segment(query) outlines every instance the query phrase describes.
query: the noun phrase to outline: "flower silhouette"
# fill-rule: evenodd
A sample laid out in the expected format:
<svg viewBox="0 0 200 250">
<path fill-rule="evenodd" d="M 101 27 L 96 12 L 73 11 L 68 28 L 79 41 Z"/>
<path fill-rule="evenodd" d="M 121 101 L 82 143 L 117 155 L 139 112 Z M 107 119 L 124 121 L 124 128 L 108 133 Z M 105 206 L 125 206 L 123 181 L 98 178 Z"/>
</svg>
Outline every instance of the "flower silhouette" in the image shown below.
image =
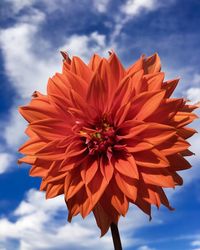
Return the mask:
<svg viewBox="0 0 200 250">
<path fill-rule="evenodd" d="M 172 209 L 162 188 L 172 188 L 183 183 L 182 179 L 176 172 L 187 169 L 191 167 L 184 157 L 193 154 L 188 148 L 190 145 L 186 140 L 197 131 L 186 126 L 197 117 L 192 111 L 198 106 L 186 104 L 186 100 L 179 98 L 170 98 L 178 83 L 178 79 L 168 81 L 164 81 L 164 73 L 160 71 L 161 67 L 159 56 L 155 54 L 147 58 L 143 56 L 129 68 L 125 69 L 115 53 L 111 52 L 108 59 L 102 58 L 95 53 L 87 66 L 78 56 L 70 59 L 66 53 L 62 52 L 64 59 L 62 73 L 57 73 L 48 81 L 47 96 L 35 91 L 31 101 L 28 105 L 19 108 L 20 113 L 29 123 L 25 133 L 31 138 L 18 150 L 25 155 L 18 163 L 26 163 L 31 165 L 30 176 L 40 176 L 42 180 L 40 189 L 46 191 L 46 198 L 52 198 L 63 193 L 68 209 L 68 220 L 80 213 L 84 219 L 92 211 L 103 236 L 106 233 L 112 223 L 117 224 L 120 217 L 126 215 L 130 203 L 134 204 L 151 217 L 151 204 L 158 207 L 162 204 L 168 208 Z"/>
</svg>

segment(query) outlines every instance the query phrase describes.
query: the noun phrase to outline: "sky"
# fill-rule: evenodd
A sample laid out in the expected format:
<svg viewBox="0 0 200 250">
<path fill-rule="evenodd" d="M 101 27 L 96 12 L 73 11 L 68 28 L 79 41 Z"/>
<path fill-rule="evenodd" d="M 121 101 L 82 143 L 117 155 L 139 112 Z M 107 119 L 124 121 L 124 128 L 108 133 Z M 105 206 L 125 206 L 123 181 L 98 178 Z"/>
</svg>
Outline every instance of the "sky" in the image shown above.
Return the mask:
<svg viewBox="0 0 200 250">
<path fill-rule="evenodd" d="M 32 94 L 36 89 L 46 94 L 46 85 L 48 78 L 61 70 L 62 60 L 59 51 L 65 49 L 71 56 L 77 55 L 87 62 L 94 52 L 106 57 L 109 50 L 114 49 L 126 67 L 131 64 L 143 54 L 150 55 L 158 51 L 162 62 L 162 69 L 165 73 L 165 79 L 182 78 L 174 95 L 186 98 L 194 103 L 200 100 L 200 4 L 200 0 L 78 0 L 0 0 L 0 7 L 0 154 L 0 250 L 73 250 L 84 249 L 109 250 L 113 248 L 110 232 L 102 238 L 92 216 L 82 220 L 78 215 L 71 224 L 67 222 L 67 210 L 62 196 L 49 200 L 45 200 L 44 194 L 39 191 L 40 179 L 29 177 L 29 167 L 25 165 L 17 166 L 17 160 L 20 156 L 17 152 L 18 148 L 26 139 L 24 132 L 26 125 L 25 121 L 18 114 L 17 107 L 28 103 Z M 119 225 L 124 250 L 200 250 L 200 175 L 200 153 L 199 149 L 200 135 L 196 134 L 190 141 L 192 150 L 195 154 L 189 160 L 193 168 L 181 173 L 184 179 L 184 185 L 174 190 L 166 190 L 171 204 L 176 210 L 172 212 L 162 207 L 159 211 L 153 207 L 153 219 L 150 223 L 147 216 L 134 206 L 131 206 L 126 218 L 121 218 Z M 200 121 L 196 120 L 191 126 L 199 130 L 200 126 Z M 195 112 L 200 115 L 199 111 Z"/>
</svg>

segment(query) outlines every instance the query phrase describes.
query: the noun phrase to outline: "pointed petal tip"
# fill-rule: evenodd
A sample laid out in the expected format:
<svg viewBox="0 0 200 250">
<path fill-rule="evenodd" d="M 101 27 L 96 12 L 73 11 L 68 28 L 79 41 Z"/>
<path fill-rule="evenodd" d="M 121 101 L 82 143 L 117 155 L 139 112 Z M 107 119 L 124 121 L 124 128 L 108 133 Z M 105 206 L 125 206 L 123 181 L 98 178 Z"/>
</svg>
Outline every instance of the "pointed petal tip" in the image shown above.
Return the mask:
<svg viewBox="0 0 200 250">
<path fill-rule="evenodd" d="M 68 52 L 64 51 L 60 51 L 61 54 L 63 58 L 63 61 L 66 61 L 69 65 L 71 62 L 71 60 L 69 55 Z"/>
<path fill-rule="evenodd" d="M 68 53 L 65 51 L 60 51 L 61 54 L 65 60 L 69 57 Z"/>
<path fill-rule="evenodd" d="M 108 52 L 109 56 L 112 56 L 110 55 L 115 54 L 114 49 L 110 49 Z"/>
</svg>

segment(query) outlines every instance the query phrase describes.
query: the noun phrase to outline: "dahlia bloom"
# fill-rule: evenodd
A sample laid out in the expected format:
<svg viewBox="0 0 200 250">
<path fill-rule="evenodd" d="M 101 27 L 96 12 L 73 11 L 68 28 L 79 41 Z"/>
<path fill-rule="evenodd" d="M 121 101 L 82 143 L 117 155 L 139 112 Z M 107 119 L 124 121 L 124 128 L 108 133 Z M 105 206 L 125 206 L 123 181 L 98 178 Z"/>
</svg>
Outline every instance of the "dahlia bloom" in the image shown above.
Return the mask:
<svg viewBox="0 0 200 250">
<path fill-rule="evenodd" d="M 170 98 L 179 80 L 164 81 L 164 74 L 161 70 L 160 60 L 157 53 L 147 58 L 142 56 L 136 63 L 125 69 L 114 52 L 111 52 L 108 59 L 102 58 L 95 53 L 87 65 L 78 57 L 69 58 L 67 54 L 62 52 L 64 58 L 62 73 L 57 73 L 48 81 L 47 90 L 47 96 L 35 91 L 31 101 L 28 105 L 19 108 L 20 113 L 29 123 L 25 133 L 31 138 L 18 150 L 25 155 L 18 163 L 26 163 L 32 165 L 29 175 L 43 178 L 40 189 L 46 191 L 46 197 L 51 198 L 63 194 L 68 208 L 68 220 L 80 213 L 84 219 L 92 211 L 103 236 L 106 233 L 112 223 L 117 224 L 120 217 L 126 215 L 130 203 L 134 204 L 151 217 L 151 205 L 155 205 L 159 208 L 161 204 L 172 210 L 163 188 L 173 188 L 177 185 L 182 185 L 183 181 L 177 172 L 191 167 L 184 157 L 193 154 L 188 148 L 190 145 L 186 140 L 197 131 L 186 126 L 197 117 L 192 111 L 198 106 L 186 104 L 186 100 L 179 98 Z"/>
</svg>

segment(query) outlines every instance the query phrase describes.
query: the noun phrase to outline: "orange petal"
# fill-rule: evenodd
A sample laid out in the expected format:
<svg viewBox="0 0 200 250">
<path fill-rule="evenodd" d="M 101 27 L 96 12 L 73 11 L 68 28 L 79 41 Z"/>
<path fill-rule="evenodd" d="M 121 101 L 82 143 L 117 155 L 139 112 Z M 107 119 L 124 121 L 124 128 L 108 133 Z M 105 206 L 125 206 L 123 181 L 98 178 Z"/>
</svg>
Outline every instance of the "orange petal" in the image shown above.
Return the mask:
<svg viewBox="0 0 200 250">
<path fill-rule="evenodd" d="M 117 126 L 118 126 L 123 123 L 126 118 L 127 115 L 131 106 L 131 103 L 129 102 L 123 106 L 119 109 L 118 110 L 115 116 L 114 120 L 114 124 Z"/>
<path fill-rule="evenodd" d="M 143 69 L 144 59 L 144 58 L 142 55 L 139 60 L 138 60 L 132 65 L 127 69 L 127 75 L 132 75 L 138 71 Z"/>
<path fill-rule="evenodd" d="M 164 99 L 160 105 L 154 113 L 146 119 L 146 121 L 151 122 L 158 122 L 158 116 L 159 118 L 159 123 L 166 123 L 168 124 L 171 118 L 176 114 L 183 104 L 183 99 L 173 98 L 175 99 Z"/>
<path fill-rule="evenodd" d="M 27 156 L 29 155 L 25 156 L 21 158 L 18 160 L 18 164 L 25 163 L 32 165 L 35 163 L 36 159 L 36 157 L 34 156 Z"/>
<path fill-rule="evenodd" d="M 106 191 L 110 195 L 111 199 L 111 203 L 112 205 L 116 210 L 121 215 L 125 216 L 128 210 L 128 202 L 126 197 L 124 193 L 118 188 L 116 188 L 117 183 L 116 185 L 115 181 L 112 181 L 108 187 Z"/>
<path fill-rule="evenodd" d="M 190 145 L 190 144 L 180 137 L 174 136 L 169 140 L 157 146 L 158 150 L 160 150 L 165 156 L 170 155 L 177 153 L 179 153 L 185 151 Z"/>
<path fill-rule="evenodd" d="M 163 125 L 165 124 L 153 123 L 148 123 L 149 126 L 142 132 L 141 137 L 142 138 L 146 140 L 154 145 L 157 145 L 162 143 L 169 139 L 174 135 L 176 134 L 176 130 L 171 126 Z"/>
<path fill-rule="evenodd" d="M 83 218 L 84 218 L 91 212 L 94 207 L 93 201 L 92 203 L 90 197 L 87 196 L 86 192 L 84 187 L 76 194 L 76 198 L 78 199 L 80 207 L 80 213 Z"/>
<path fill-rule="evenodd" d="M 111 221 L 109 217 L 105 212 L 101 205 L 98 202 L 97 204 L 93 210 L 94 216 L 96 220 L 96 222 L 98 226 L 101 230 L 101 237 L 105 235 L 109 229 L 111 222 Z"/>
<path fill-rule="evenodd" d="M 134 156 L 130 156 L 125 159 L 119 159 L 121 158 L 114 160 L 113 166 L 114 164 L 115 169 L 120 173 L 131 178 L 138 179 L 139 175 L 138 176 L 138 171 L 137 166 L 133 157 Z"/>
<path fill-rule="evenodd" d="M 130 79 L 128 77 L 125 81 L 121 82 L 115 92 L 112 102 L 111 112 L 114 116 L 115 114 L 119 108 L 127 104 L 130 100 L 133 94 L 134 89 L 134 85 L 132 84 Z"/>
<path fill-rule="evenodd" d="M 101 171 L 97 171 L 94 177 L 91 181 L 87 186 L 90 192 L 90 198 L 92 201 L 94 207 L 100 199 L 104 192 L 108 184 L 108 183 L 101 173 Z"/>
<path fill-rule="evenodd" d="M 42 167 L 35 165 L 33 165 L 29 172 L 29 175 L 33 177 L 42 177 L 42 178 L 46 176 L 47 172 L 47 168 Z"/>
<path fill-rule="evenodd" d="M 83 79 L 85 80 L 83 81 L 90 82 L 92 76 L 92 72 L 86 64 L 78 57 L 74 56 L 72 59 L 71 64 L 71 71 L 82 78 Z"/>
<path fill-rule="evenodd" d="M 180 128 L 187 125 L 199 117 L 197 115 L 193 113 L 181 112 L 177 112 L 175 116 L 172 118 L 171 123 L 178 128 Z"/>
<path fill-rule="evenodd" d="M 182 177 L 175 172 L 172 174 L 172 175 L 175 185 L 183 185 L 183 181 Z"/>
<path fill-rule="evenodd" d="M 135 139 L 128 139 L 124 140 L 124 144 L 126 145 L 125 148 L 129 153 L 136 153 L 142 151 L 150 150 L 154 148 L 154 145 L 147 141 L 143 141 L 139 139 L 138 138 L 138 137 L 133 138 Z"/>
<path fill-rule="evenodd" d="M 151 220 L 151 206 L 148 202 L 143 199 L 142 200 L 142 195 L 138 194 L 138 198 L 135 203 L 142 211 L 148 215 L 149 215 L 149 219 Z M 143 190 L 142 191 L 143 193 Z"/>
<path fill-rule="evenodd" d="M 75 74 L 71 71 L 68 71 L 66 75 L 65 73 L 65 77 L 68 79 L 68 83 L 69 82 L 72 89 L 77 92 L 80 96 L 84 96 L 85 97 L 87 92 L 88 84 L 84 79 L 79 76 Z"/>
<path fill-rule="evenodd" d="M 75 196 L 74 197 L 67 201 L 66 199 L 65 201 L 69 211 L 68 212 L 68 221 L 71 222 L 73 216 L 76 216 L 79 212 L 80 214 L 80 207 L 78 202 Z"/>
<path fill-rule="evenodd" d="M 167 156 L 168 159 L 170 163 L 170 169 L 171 167 L 174 171 L 178 171 L 187 169 L 191 168 L 191 166 L 189 162 L 185 159 L 184 159 L 182 155 L 178 154 L 175 154 Z"/>
<path fill-rule="evenodd" d="M 160 170 L 160 174 L 158 173 L 145 172 L 141 172 L 141 174 L 145 183 L 155 185 L 162 187 L 170 187 L 174 188 L 175 187 L 175 183 L 170 173 L 169 173 L 166 171 L 166 175 L 162 174 L 164 173 L 163 170 Z M 167 174 L 168 173 L 168 176 Z"/>
<path fill-rule="evenodd" d="M 115 85 L 116 87 L 120 81 L 124 76 L 125 74 L 125 70 L 123 66 L 115 53 L 111 53 L 111 55 L 108 60 L 108 62 L 110 66 L 111 70 L 114 74 L 113 73 Z"/>
<path fill-rule="evenodd" d="M 97 109 L 97 111 L 103 111 L 106 109 L 106 105 L 108 100 L 107 96 L 108 94 L 108 87 L 105 82 L 102 81 L 98 73 L 96 72 L 93 76 L 93 77 L 89 85 L 89 86 L 86 99 L 89 104 Z"/>
<path fill-rule="evenodd" d="M 166 157 L 165 158 L 159 151 L 155 149 L 151 149 L 151 151 L 149 150 L 139 152 L 135 153 L 134 152 L 134 156 L 136 163 L 137 164 L 141 166 L 152 168 L 165 168 L 169 166 L 169 163 Z"/>
<path fill-rule="evenodd" d="M 42 139 L 39 138 L 32 138 L 30 139 L 24 144 L 19 148 L 19 152 L 23 153 L 24 154 L 25 154 L 33 155 L 44 146 L 46 145 L 46 143 L 40 140 Z"/>
<path fill-rule="evenodd" d="M 109 183 L 113 175 L 114 170 L 113 166 L 110 161 L 105 158 L 106 157 L 101 157 L 99 162 L 100 168 L 100 170 L 103 176 L 107 182 L 108 183 Z"/>
<path fill-rule="evenodd" d="M 84 186 L 84 182 L 82 181 L 80 176 L 78 175 L 73 175 L 70 173 L 69 172 L 66 176 L 64 186 L 65 199 L 68 200 L 72 197 Z"/>
<path fill-rule="evenodd" d="M 110 192 L 107 192 L 105 191 L 103 196 L 101 197 L 100 202 L 101 205 L 105 212 L 109 217 L 111 221 L 112 222 L 116 224 L 117 224 L 120 216 L 116 209 L 115 209 L 111 203 L 111 197 Z"/>
<path fill-rule="evenodd" d="M 150 185 L 146 185 L 146 187 L 148 191 L 148 198 L 145 197 L 144 199 L 150 204 L 154 204 L 155 205 L 159 208 L 161 204 L 165 205 L 168 209 L 173 210 L 173 209 L 170 205 L 168 200 L 162 188 L 157 186 Z"/>
<path fill-rule="evenodd" d="M 46 197 L 47 199 L 52 198 L 53 198 L 64 193 L 64 185 L 63 183 L 53 184 L 49 183 L 51 184 L 48 184 L 46 191 Z"/>
<path fill-rule="evenodd" d="M 152 92 L 144 92 L 136 96 L 132 101 L 132 105 L 128 117 L 127 115 L 127 120 L 132 119 L 143 120 L 148 118 L 148 116 L 149 116 L 156 111 L 163 99 L 164 95 L 164 91 L 154 91 Z"/>
<path fill-rule="evenodd" d="M 177 134 L 183 138 L 183 139 L 187 139 L 194 135 L 194 134 L 198 132 L 194 129 L 187 127 L 182 127 L 184 128 L 179 128 L 177 132 L 179 133 Z"/>
<path fill-rule="evenodd" d="M 135 119 L 140 120 L 144 120 L 150 116 L 158 108 L 164 97 L 165 93 L 165 91 L 160 91 L 156 93 L 151 97 L 151 98 L 144 103 L 135 117 Z M 134 107 L 134 102 L 132 103 L 133 107 Z"/>
<path fill-rule="evenodd" d="M 89 161 L 88 159 L 85 164 L 83 162 L 83 167 L 81 171 L 81 175 L 82 179 L 86 185 L 90 183 L 91 179 L 92 180 L 98 169 L 98 164 L 97 160 Z"/>
<path fill-rule="evenodd" d="M 57 73 L 51 78 L 49 78 L 47 87 L 47 91 L 48 95 L 55 95 L 60 96 L 66 98 L 68 97 L 69 90 L 70 84 L 68 80 L 64 75 Z"/>
<path fill-rule="evenodd" d="M 145 88 L 146 86 L 144 88 L 145 82 L 143 80 L 144 70 L 142 70 L 144 69 L 140 70 L 134 74 L 131 78 L 131 83 L 134 87 L 135 93 L 135 95 L 137 95 L 142 92 L 146 90 L 146 88 Z"/>
<path fill-rule="evenodd" d="M 125 139 L 133 138 L 139 134 L 141 134 L 144 130 L 148 128 L 149 124 L 147 123 L 137 121 L 133 120 L 128 120 L 130 121 L 125 121 L 124 123 L 119 126 L 118 133 L 117 137 L 119 141 Z"/>
<path fill-rule="evenodd" d="M 173 79 L 175 80 L 170 80 L 163 83 L 162 88 L 163 89 L 166 91 L 165 98 L 169 98 L 172 94 L 177 86 L 177 85 L 179 81 L 179 79 Z"/>
<path fill-rule="evenodd" d="M 98 67 L 101 60 L 101 57 L 99 55 L 95 54 L 91 57 L 90 63 L 89 61 L 88 67 L 92 70 L 95 71 Z"/>
<path fill-rule="evenodd" d="M 163 72 L 159 72 L 157 73 L 156 73 L 144 75 L 144 80 L 147 82 L 148 90 L 151 91 L 161 90 L 162 84 L 164 79 L 164 75 L 165 76 Z"/>
<path fill-rule="evenodd" d="M 116 172 L 115 174 L 115 178 L 117 185 L 124 194 L 129 198 L 134 201 L 136 200 L 137 196 L 137 183 L 136 179 L 131 178 L 120 174 L 121 173 Z"/>
</svg>

